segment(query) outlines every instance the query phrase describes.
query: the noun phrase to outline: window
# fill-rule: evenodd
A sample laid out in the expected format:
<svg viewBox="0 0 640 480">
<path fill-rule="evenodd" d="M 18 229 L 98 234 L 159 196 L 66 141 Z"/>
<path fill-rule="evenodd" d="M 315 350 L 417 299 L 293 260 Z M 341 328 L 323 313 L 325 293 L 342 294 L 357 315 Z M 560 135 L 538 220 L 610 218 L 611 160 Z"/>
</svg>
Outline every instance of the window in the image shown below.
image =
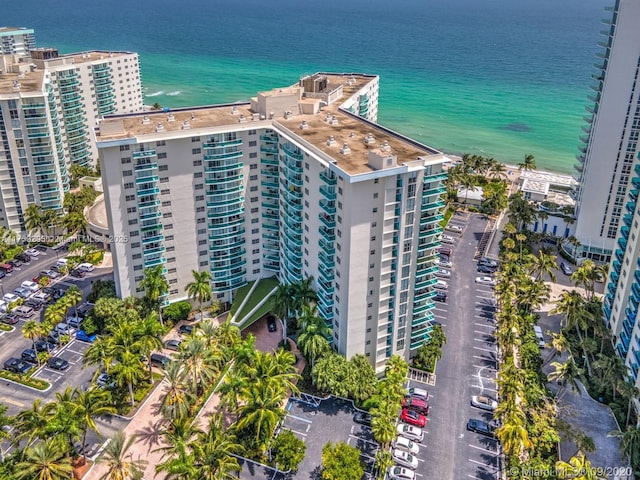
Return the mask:
<svg viewBox="0 0 640 480">
<path fill-rule="evenodd" d="M 127 195 L 125 198 L 126 201 L 134 201 L 135 199 L 135 195 Z"/>
<path fill-rule="evenodd" d="M 254 192 L 258 190 L 258 186 L 251 186 L 250 188 L 250 192 Z"/>
<path fill-rule="evenodd" d="M 130 232 L 130 237 L 135 237 L 139 236 L 139 231 L 135 230 Z"/>
<path fill-rule="evenodd" d="M 258 213 L 258 210 L 260 209 L 256 208 L 252 208 L 251 211 L 252 214 L 257 213 Z"/>
<path fill-rule="evenodd" d="M 157 158 L 160 159 L 166 159 L 167 157 L 167 153 L 165 152 L 160 152 L 157 154 Z"/>
<path fill-rule="evenodd" d="M 131 189 L 135 186 L 134 185 L 132 182 L 128 182 L 124 184 L 124 188 L 127 189 Z"/>
<path fill-rule="evenodd" d="M 127 213 L 135 213 L 137 210 L 137 208 L 135 207 L 128 207 L 127 209 Z"/>
<path fill-rule="evenodd" d="M 202 178 L 203 174 L 203 172 L 195 172 L 194 174 L 194 178 Z"/>
<path fill-rule="evenodd" d="M 257 218 L 252 218 L 251 221 L 252 224 L 255 224 L 259 222 L 259 219 Z"/>
<path fill-rule="evenodd" d="M 201 141 L 200 140 L 200 137 L 192 137 L 191 140 L 192 143 L 197 142 Z"/>
<path fill-rule="evenodd" d="M 201 153 L 201 148 L 193 148 L 192 150 L 192 154 L 196 155 Z M 196 162 L 198 162 L 198 166 L 199 165 L 203 164 L 201 160 L 197 160 L 195 161 L 194 162 L 194 166 L 196 166 Z"/>
<path fill-rule="evenodd" d="M 200 206 L 196 208 L 196 212 L 200 213 L 205 211 L 205 207 L 204 206 Z"/>
<path fill-rule="evenodd" d="M 197 224 L 202 224 L 206 222 L 206 219 L 204 218 L 198 218 L 197 220 Z"/>
<path fill-rule="evenodd" d="M 169 181 L 169 177 L 160 177 L 159 181 L 161 182 L 159 183 L 168 183 Z"/>
<path fill-rule="evenodd" d="M 121 150 L 119 151 L 129 151 L 129 145 L 121 145 L 119 149 Z"/>
<path fill-rule="evenodd" d="M 132 259 L 135 260 L 137 260 L 141 258 L 141 254 L 139 253 L 137 254 L 132 255 Z"/>
<path fill-rule="evenodd" d="M 372 213 L 377 213 L 378 210 L 375 206 L 372 210 Z"/>
<path fill-rule="evenodd" d="M 164 189 L 160 191 L 161 195 L 166 195 L 170 194 L 170 189 Z"/>
<path fill-rule="evenodd" d="M 250 154 L 249 152 L 249 157 L 250 159 L 257 158 L 257 153 L 253 152 L 251 152 Z"/>
<path fill-rule="evenodd" d="M 122 157 L 121 160 L 121 164 L 130 164 L 131 162 L 131 157 Z"/>
<path fill-rule="evenodd" d="M 207 250 L 203 250 L 199 251 L 199 256 L 203 256 L 207 255 L 208 251 L 207 253 Z"/>
<path fill-rule="evenodd" d="M 208 261 L 206 260 L 199 262 L 199 266 L 206 266 L 208 265 Z"/>
<path fill-rule="evenodd" d="M 164 213 L 163 214 L 163 218 L 170 218 L 172 217 L 172 213 L 170 212 L 166 212 Z"/>
<path fill-rule="evenodd" d="M 138 222 L 138 220 L 136 219 L 130 219 L 128 222 L 129 225 L 136 225 Z"/>
<path fill-rule="evenodd" d="M 368 302 L 367 308 L 372 308 L 373 304 L 370 302 L 369 304 Z"/>
<path fill-rule="evenodd" d="M 257 170 L 258 166 L 258 164 L 250 164 L 250 170 Z"/>
<path fill-rule="evenodd" d="M 204 187 L 204 185 L 202 184 L 197 184 L 194 186 L 194 190 L 202 190 Z"/>
<path fill-rule="evenodd" d="M 377 226 L 377 222 L 372 222 L 371 225 L 372 228 L 376 228 Z"/>
<path fill-rule="evenodd" d="M 134 265 L 134 271 L 138 271 L 142 270 L 143 266 L 142 268 L 142 265 Z"/>
<path fill-rule="evenodd" d="M 260 252 L 260 250 L 258 249 L 253 249 L 252 252 L 252 254 L 259 254 Z"/>
<path fill-rule="evenodd" d="M 252 242 L 252 244 L 259 244 L 260 240 L 261 239 L 253 239 Z"/>
<path fill-rule="evenodd" d="M 176 258 L 174 257 L 169 257 L 171 258 L 167 258 L 167 263 L 175 263 Z"/>
<path fill-rule="evenodd" d="M 203 195 L 199 195 L 195 197 L 195 201 L 202 201 L 204 200 L 204 196 Z"/>
<path fill-rule="evenodd" d="M 249 143 L 249 147 L 253 147 L 257 146 L 257 141 L 250 141 Z"/>
<path fill-rule="evenodd" d="M 208 241 L 203 239 L 204 240 L 199 240 L 198 243 L 199 247 L 201 245 L 205 245 L 209 242 Z"/>
<path fill-rule="evenodd" d="M 257 229 L 252 229 L 251 232 L 253 234 L 258 234 L 259 232 L 259 228 L 255 228 Z"/>
<path fill-rule="evenodd" d="M 194 160 L 193 162 L 193 166 L 195 167 L 203 165 L 202 164 L 202 160 Z"/>
<path fill-rule="evenodd" d="M 131 244 L 131 248 L 138 248 L 140 247 L 140 243 L 138 242 L 134 242 L 132 243 Z"/>
<path fill-rule="evenodd" d="M 370 253 L 370 255 L 375 255 L 375 250 L 371 250 Z"/>
<path fill-rule="evenodd" d="M 161 202 L 162 207 L 172 206 L 171 205 L 171 201 L 162 201 L 162 204 Z"/>
<path fill-rule="evenodd" d="M 373 194 L 373 198 L 376 199 L 378 198 L 378 192 L 377 192 Z"/>
<path fill-rule="evenodd" d="M 260 273 L 260 269 L 255 269 L 251 272 L 253 272 L 253 274 L 258 274 Z"/>
<path fill-rule="evenodd" d="M 171 252 L 175 251 L 175 246 L 168 246 L 166 249 L 167 252 Z"/>
<path fill-rule="evenodd" d="M 259 178 L 258 177 L 257 175 L 250 175 L 250 181 L 255 181 Z"/>
<path fill-rule="evenodd" d="M 171 279 L 167 282 L 170 284 L 175 284 L 179 281 L 176 279 Z"/>
<path fill-rule="evenodd" d="M 168 275 L 169 274 L 176 273 L 177 269 L 175 268 L 171 268 L 167 270 Z"/>
<path fill-rule="evenodd" d="M 173 224 L 166 224 L 164 228 L 167 230 L 173 229 Z"/>
<path fill-rule="evenodd" d="M 251 197 L 250 202 L 254 203 L 257 202 L 258 202 L 258 197 Z"/>
</svg>

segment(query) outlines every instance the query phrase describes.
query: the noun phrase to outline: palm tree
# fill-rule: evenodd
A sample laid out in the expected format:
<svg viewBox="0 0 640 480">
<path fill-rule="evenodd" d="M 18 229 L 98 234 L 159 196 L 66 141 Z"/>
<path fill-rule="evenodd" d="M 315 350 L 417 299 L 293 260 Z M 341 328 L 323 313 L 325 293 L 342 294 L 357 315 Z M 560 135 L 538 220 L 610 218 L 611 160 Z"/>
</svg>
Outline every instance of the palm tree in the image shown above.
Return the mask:
<svg viewBox="0 0 640 480">
<path fill-rule="evenodd" d="M 66 291 L 64 297 L 68 299 L 68 305 L 74 307 L 74 316 L 78 317 L 77 316 L 77 305 L 81 303 L 83 299 L 83 293 L 81 289 L 75 285 L 71 285 Z"/>
<path fill-rule="evenodd" d="M 241 395 L 243 402 L 238 408 L 239 418 L 237 425 L 238 429 L 246 432 L 250 432 L 253 436 L 253 441 L 258 450 L 264 451 L 275 430 L 278 423 L 284 416 L 285 412 L 282 407 L 283 401 L 286 396 L 286 392 L 285 388 L 272 382 L 264 381 L 259 381 L 248 385 L 242 392 Z"/>
<path fill-rule="evenodd" d="M 83 232 L 88 225 L 86 217 L 82 213 L 76 212 L 70 212 L 62 218 L 61 222 L 67 231 L 68 235 L 73 235 L 79 232 Z"/>
<path fill-rule="evenodd" d="M 286 341 L 287 335 L 288 318 L 294 308 L 292 292 L 290 286 L 285 284 L 279 284 L 275 293 L 272 297 L 273 306 L 272 309 L 273 314 L 277 316 L 280 319 L 283 326 L 283 341 Z"/>
<path fill-rule="evenodd" d="M 85 446 L 88 430 L 91 430 L 99 434 L 99 430 L 95 421 L 95 419 L 103 415 L 116 413 L 116 409 L 111 404 L 111 396 L 108 391 L 100 389 L 91 388 L 87 390 L 75 389 L 73 395 L 73 409 L 75 417 L 80 419 L 83 432 L 82 437 L 81 452 L 84 457 L 85 453 Z"/>
<path fill-rule="evenodd" d="M 23 325 L 22 330 L 23 337 L 32 341 L 32 348 L 35 352 L 35 340 L 43 335 L 44 329 L 41 323 L 34 320 L 29 320 Z M 39 359 L 38 362 L 39 365 Z"/>
<path fill-rule="evenodd" d="M 43 221 L 42 208 L 38 205 L 31 203 L 24 213 L 25 219 L 25 226 L 28 231 L 38 230 L 41 236 L 42 234 L 42 230 L 45 225 Z"/>
<path fill-rule="evenodd" d="M 560 461 L 556 462 L 556 470 L 558 473 L 558 478 L 562 480 L 566 479 L 579 480 L 598 480 L 599 478 L 595 469 L 591 467 L 590 463 L 582 452 L 578 451 L 568 462 Z"/>
<path fill-rule="evenodd" d="M 392 440 L 396 439 L 397 433 L 395 426 L 395 418 L 397 417 L 398 405 L 383 401 L 375 408 L 371 408 L 372 421 L 371 426 L 374 437 L 382 446 L 383 449 L 387 449 Z"/>
<path fill-rule="evenodd" d="M 154 267 L 145 269 L 143 279 L 139 284 L 139 288 L 145 291 L 144 297 L 152 308 L 157 309 L 160 322 L 163 323 L 162 316 L 162 303 L 161 299 L 169 292 L 169 285 L 164 275 L 162 264 Z"/>
<path fill-rule="evenodd" d="M 39 480 L 67 480 L 72 478 L 73 467 L 70 459 L 67 455 L 63 445 L 55 437 L 38 443 L 24 449 L 24 459 L 16 465 L 16 478 L 27 480 L 31 480 L 35 478 Z"/>
<path fill-rule="evenodd" d="M 210 383 L 215 377 L 218 371 L 217 365 L 221 362 L 220 352 L 216 352 L 208 348 L 207 344 L 203 338 L 191 336 L 181 344 L 181 349 L 178 355 L 178 361 L 181 362 L 189 379 L 190 386 L 192 393 L 197 393 L 199 388 Z"/>
<path fill-rule="evenodd" d="M 579 337 L 587 369 L 588 374 L 591 375 L 591 369 L 588 354 L 585 348 L 582 335 L 582 331 L 586 331 L 592 318 L 591 314 L 586 308 L 586 303 L 584 298 L 575 290 L 569 291 L 564 290 L 556 303 L 556 307 L 549 312 L 551 315 L 558 314 L 563 314 L 565 317 L 565 326 L 568 328 L 575 328 Z"/>
<path fill-rule="evenodd" d="M 148 461 L 139 458 L 134 460 L 132 454 L 129 450 L 136 439 L 135 435 L 127 438 L 123 432 L 117 431 L 109 442 L 105 447 L 103 452 L 98 461 L 107 465 L 108 471 L 99 480 L 142 480 Z"/>
<path fill-rule="evenodd" d="M 569 344 L 568 340 L 564 334 L 562 330 L 558 333 L 552 332 L 546 332 L 552 336 L 551 346 L 553 350 L 549 355 L 543 362 L 543 366 L 545 366 L 554 358 L 560 356 L 564 352 L 569 350 Z"/>
<path fill-rule="evenodd" d="M 162 462 L 156 464 L 155 468 L 156 474 L 160 472 L 166 472 L 166 480 L 177 480 L 192 479 L 196 476 L 194 461 L 194 457 L 190 447 L 195 436 L 203 432 L 195 424 L 189 417 L 175 420 L 171 423 L 170 428 L 165 429 L 161 434 L 166 446 L 155 449 L 154 452 L 162 452 Z"/>
<path fill-rule="evenodd" d="M 307 313 L 311 309 L 307 306 L 303 306 L 303 315 L 300 317 L 301 321 L 304 317 L 305 328 L 298 338 L 298 346 L 305 357 L 311 362 L 312 369 L 317 358 L 331 350 L 329 341 L 327 339 L 331 334 L 331 330 L 326 324 L 322 318 Z"/>
<path fill-rule="evenodd" d="M 164 330 L 158 321 L 157 312 L 152 312 L 140 321 L 136 323 L 135 342 L 135 349 L 141 354 L 146 356 L 149 368 L 148 372 L 150 380 L 153 381 L 151 357 L 152 351 L 163 349 L 162 337 Z"/>
<path fill-rule="evenodd" d="M 211 274 L 207 271 L 199 272 L 195 270 L 192 270 L 194 281 L 187 284 L 186 287 L 186 291 L 190 299 L 197 299 L 199 305 L 200 319 L 202 320 L 203 313 L 202 312 L 202 304 L 211 300 L 213 295 L 211 284 Z"/>
<path fill-rule="evenodd" d="M 192 397 L 187 386 L 187 378 L 185 370 L 180 362 L 169 362 L 163 372 L 164 379 L 167 387 L 160 406 L 160 410 L 164 417 L 172 422 L 188 417 L 192 403 Z"/>
<path fill-rule="evenodd" d="M 552 282 L 556 282 L 555 270 L 557 266 L 556 260 L 554 255 L 548 254 L 541 251 L 537 256 L 533 256 L 532 259 L 531 274 L 535 275 L 535 279 L 539 280 L 543 274 L 548 274 Z"/>
<path fill-rule="evenodd" d="M 587 301 L 591 301 L 594 295 L 595 282 L 600 274 L 600 270 L 596 268 L 595 262 L 587 258 L 576 270 L 571 276 L 571 280 L 576 286 L 581 285 L 584 287 Z"/>
<path fill-rule="evenodd" d="M 534 159 L 534 155 L 528 154 L 524 156 L 524 161 L 518 164 L 518 168 L 521 172 L 522 170 L 526 171 L 535 170 L 536 168 L 536 163 Z"/>
<path fill-rule="evenodd" d="M 569 385 L 574 392 L 581 394 L 580 386 L 578 381 L 582 378 L 584 372 L 574 361 L 572 357 L 569 357 L 564 363 L 556 362 L 551 362 L 551 366 L 553 366 L 555 370 L 548 374 L 548 381 L 558 381 L 561 386 L 557 394 L 557 398 L 560 399 L 566 391 L 566 387 Z"/>
<path fill-rule="evenodd" d="M 111 368 L 111 373 L 113 373 L 115 382 L 120 386 L 126 386 L 128 390 L 130 399 L 130 405 L 133 406 L 135 402 L 133 386 L 143 379 L 145 376 L 145 367 L 138 354 L 128 351 L 124 351 L 120 357 L 120 362 Z"/>
<path fill-rule="evenodd" d="M 235 436 L 224 429 L 222 413 L 211 417 L 206 431 L 198 433 L 195 441 L 190 444 L 193 454 L 196 473 L 195 478 L 209 480 L 229 480 L 239 478 L 232 472 L 239 472 L 241 469 L 237 459 L 234 454 L 243 450 L 243 447 L 235 442 Z"/>
<path fill-rule="evenodd" d="M 496 429 L 495 434 L 499 440 L 505 453 L 508 455 L 515 455 L 522 457 L 525 450 L 529 449 L 533 446 L 529 437 L 528 432 L 519 416 L 513 414 L 513 416 L 505 418 L 502 425 Z"/>
<path fill-rule="evenodd" d="M 626 456 L 630 461 L 631 465 L 638 465 L 640 462 L 640 427 L 636 426 L 627 426 L 627 429 L 623 432 L 619 430 L 609 432 L 608 436 L 612 436 L 620 439 L 619 448 L 622 454 Z"/>
<path fill-rule="evenodd" d="M 616 355 L 611 356 L 603 354 L 598 354 L 598 360 L 593 364 L 594 368 L 598 370 L 600 382 L 605 385 L 608 384 L 612 389 L 612 396 L 615 401 L 616 395 L 619 385 L 625 381 L 628 376 L 628 369 L 623 360 Z"/>
<path fill-rule="evenodd" d="M 19 445 L 23 440 L 27 440 L 23 447 L 29 447 L 37 439 L 41 440 L 47 438 L 54 405 L 50 403 L 43 405 L 41 398 L 36 398 L 33 403 L 31 408 L 20 412 L 14 419 L 14 435 L 12 445 Z"/>
</svg>

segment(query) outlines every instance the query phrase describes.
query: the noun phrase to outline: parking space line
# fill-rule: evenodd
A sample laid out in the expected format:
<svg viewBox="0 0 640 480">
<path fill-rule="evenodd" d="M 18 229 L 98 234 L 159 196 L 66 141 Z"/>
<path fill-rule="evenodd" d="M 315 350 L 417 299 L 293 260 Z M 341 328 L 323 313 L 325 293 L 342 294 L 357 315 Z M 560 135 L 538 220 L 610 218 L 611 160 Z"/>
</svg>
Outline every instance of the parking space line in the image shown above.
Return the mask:
<svg viewBox="0 0 640 480">
<path fill-rule="evenodd" d="M 374 445 L 375 445 L 377 448 L 378 444 L 377 442 L 368 440 L 357 436 L 352 434 L 350 434 L 349 437 L 352 438 Z"/>
<path fill-rule="evenodd" d="M 491 353 L 496 353 L 495 349 L 488 349 L 474 346 L 471 348 L 476 349 L 482 351 L 483 351 Z"/>
<path fill-rule="evenodd" d="M 496 364 L 498 363 L 498 361 L 492 358 L 485 357 L 481 356 L 473 355 L 473 358 L 488 361 L 490 361 Z"/>
<path fill-rule="evenodd" d="M 476 460 L 470 459 L 469 460 L 470 462 L 486 467 L 493 470 L 496 472 L 500 469 L 497 466 L 484 463 Z"/>
<path fill-rule="evenodd" d="M 478 368 L 487 369 L 495 372 L 497 370 L 494 367 L 473 364 L 472 366 Z"/>
<path fill-rule="evenodd" d="M 300 417 L 293 415 L 289 413 L 287 416 L 292 418 L 295 419 L 300 420 L 302 421 L 310 424 L 313 423 L 312 420 L 310 420 Z"/>
<path fill-rule="evenodd" d="M 292 428 L 287 427 L 287 429 L 294 433 L 298 434 L 305 437 L 308 435 L 305 433 L 304 433 L 291 429 Z"/>
<path fill-rule="evenodd" d="M 475 322 L 474 321 L 474 325 L 485 328 L 495 329 L 495 325 L 491 324 L 482 324 Z M 486 333 L 484 332 L 476 332 L 479 333 Z"/>
<path fill-rule="evenodd" d="M 489 340 L 474 338 L 474 341 L 487 343 L 488 344 L 495 344 L 495 340 Z"/>
<path fill-rule="evenodd" d="M 483 331 L 474 330 L 474 334 L 475 333 L 483 335 L 489 335 L 493 337 L 495 335 L 491 335 L 490 333 Z"/>
<path fill-rule="evenodd" d="M 481 390 L 481 392 L 488 391 L 493 393 L 497 393 L 497 390 L 480 385 L 471 385 L 472 388 L 477 388 Z"/>
<path fill-rule="evenodd" d="M 70 349 L 66 349 L 65 351 L 73 353 L 79 355 L 83 356 L 85 354 L 82 352 L 77 351 Z"/>
<path fill-rule="evenodd" d="M 23 407 L 26 405 L 20 402 L 19 402 L 7 397 L 1 397 L 0 400 L 1 401 L 4 403 L 10 404 L 19 407 Z"/>
<path fill-rule="evenodd" d="M 483 451 L 483 452 L 491 454 L 497 457 L 498 456 L 498 452 L 496 451 L 483 448 L 476 445 L 473 445 L 469 444 L 469 447 L 479 450 Z"/>
</svg>

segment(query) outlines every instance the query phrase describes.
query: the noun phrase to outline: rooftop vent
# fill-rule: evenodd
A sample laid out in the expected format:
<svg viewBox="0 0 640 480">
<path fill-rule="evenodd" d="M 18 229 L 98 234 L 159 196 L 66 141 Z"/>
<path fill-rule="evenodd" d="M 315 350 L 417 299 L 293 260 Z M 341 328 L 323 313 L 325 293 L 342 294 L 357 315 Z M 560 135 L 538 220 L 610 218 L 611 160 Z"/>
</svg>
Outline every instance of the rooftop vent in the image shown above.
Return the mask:
<svg viewBox="0 0 640 480">
<path fill-rule="evenodd" d="M 191 113 L 191 120 L 195 120 L 195 118 L 196 118 L 194 113 Z"/>
<path fill-rule="evenodd" d="M 325 117 L 325 121 L 328 122 L 331 120 L 332 116 L 330 113 L 327 113 Z"/>
<path fill-rule="evenodd" d="M 383 151 L 390 151 L 390 145 L 389 145 L 387 140 L 384 140 L 380 148 Z"/>
<path fill-rule="evenodd" d="M 233 106 L 231 110 L 231 114 L 233 115 L 237 115 L 239 113 L 238 110 L 236 106 Z"/>
<path fill-rule="evenodd" d="M 252 120 L 255 121 L 261 120 L 260 119 L 260 114 L 258 113 L 253 113 L 252 116 Z"/>
<path fill-rule="evenodd" d="M 293 115 L 291 111 L 286 111 L 285 110 L 284 115 L 285 120 L 286 120 L 290 119 Z"/>
<path fill-rule="evenodd" d="M 370 145 L 375 143 L 376 141 L 374 136 L 370 133 L 365 137 L 364 142 L 365 144 Z"/>
<path fill-rule="evenodd" d="M 275 114 L 273 113 L 275 112 L 269 112 L 269 119 L 273 119 Z"/>
<path fill-rule="evenodd" d="M 148 115 L 144 115 L 142 120 L 142 124 L 146 125 L 150 123 L 150 119 L 149 119 Z"/>
<path fill-rule="evenodd" d="M 299 126 L 299 127 L 301 130 L 305 130 L 309 128 L 309 126 L 306 120 L 303 120 Z"/>
<path fill-rule="evenodd" d="M 239 118 L 239 123 L 246 123 L 247 121 L 247 119 L 244 114 L 241 114 Z"/>
<path fill-rule="evenodd" d="M 188 120 L 184 120 L 181 128 L 183 129 L 181 130 L 186 130 L 190 129 L 190 124 Z"/>
<path fill-rule="evenodd" d="M 334 136 L 330 136 L 326 142 L 328 146 L 333 146 L 337 143 Z"/>
<path fill-rule="evenodd" d="M 156 127 L 156 132 L 164 132 L 165 130 L 164 126 L 160 123 L 158 123 Z"/>
<path fill-rule="evenodd" d="M 350 138 L 354 138 L 355 136 L 355 132 L 351 131 L 349 135 Z"/>
<path fill-rule="evenodd" d="M 16 81 L 14 81 L 13 84 L 13 90 L 15 91 L 19 91 L 21 87 L 21 86 L 20 82 Z"/>
<path fill-rule="evenodd" d="M 329 121 L 329 124 L 334 126 L 339 124 L 337 123 L 339 123 L 337 118 L 334 116 L 333 115 Z"/>
<path fill-rule="evenodd" d="M 348 144 L 349 143 L 344 143 L 340 151 L 341 154 L 346 155 L 351 153 L 351 150 Z"/>
<path fill-rule="evenodd" d="M 169 114 L 167 118 L 168 123 L 169 122 L 171 122 L 175 121 L 175 116 L 173 114 Z"/>
</svg>

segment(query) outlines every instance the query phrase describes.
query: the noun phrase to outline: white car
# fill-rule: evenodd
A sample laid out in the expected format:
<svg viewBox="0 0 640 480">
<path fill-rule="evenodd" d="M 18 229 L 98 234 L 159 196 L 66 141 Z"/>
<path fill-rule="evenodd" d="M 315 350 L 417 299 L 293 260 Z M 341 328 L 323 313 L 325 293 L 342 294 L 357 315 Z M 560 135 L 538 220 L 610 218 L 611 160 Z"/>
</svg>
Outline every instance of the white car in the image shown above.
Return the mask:
<svg viewBox="0 0 640 480">
<path fill-rule="evenodd" d="M 445 229 L 450 231 L 458 233 L 462 233 L 463 229 L 464 228 L 458 225 L 449 225 L 451 224 L 447 225 Z"/>
<path fill-rule="evenodd" d="M 392 443 L 393 448 L 403 450 L 413 455 L 417 455 L 419 452 L 419 446 L 412 441 L 404 437 L 399 436 Z"/>
<path fill-rule="evenodd" d="M 442 280 L 437 280 L 436 284 L 434 286 L 435 289 L 445 290 L 448 289 L 448 283 Z"/>
<path fill-rule="evenodd" d="M 448 270 L 440 268 L 440 269 L 435 272 L 434 275 L 438 277 L 441 277 L 448 278 L 451 276 L 451 272 Z"/>
<path fill-rule="evenodd" d="M 40 252 L 37 249 L 33 248 L 29 249 L 28 249 L 24 252 L 28 255 L 32 257 L 38 257 Z"/>
<path fill-rule="evenodd" d="M 39 301 L 43 302 L 47 302 L 49 299 L 50 298 L 48 294 L 44 292 L 38 291 L 40 292 L 35 293 L 32 298 Z"/>
<path fill-rule="evenodd" d="M 471 404 L 476 407 L 485 410 L 493 412 L 497 407 L 497 402 L 491 398 L 485 395 L 480 395 L 476 396 L 471 396 Z"/>
<path fill-rule="evenodd" d="M 8 305 L 4 300 L 0 300 L 0 312 L 5 313 L 7 309 Z"/>
<path fill-rule="evenodd" d="M 424 435 L 421 429 L 417 427 L 403 423 L 397 425 L 397 434 L 413 441 L 421 443 L 423 441 Z"/>
<path fill-rule="evenodd" d="M 454 237 L 448 235 L 444 235 L 444 233 L 441 237 L 441 243 L 450 244 L 454 244 L 455 242 L 455 241 Z"/>
<path fill-rule="evenodd" d="M 480 276 L 482 277 L 477 277 L 474 282 L 480 284 L 484 285 L 495 286 L 497 282 L 496 281 L 493 277 L 487 276 Z"/>
<path fill-rule="evenodd" d="M 393 466 L 388 468 L 387 475 L 389 480 L 415 480 L 415 472 L 409 469 L 398 466 Z"/>
<path fill-rule="evenodd" d="M 79 269 L 86 272 L 90 272 L 94 270 L 94 265 L 90 263 L 82 263 L 77 266 L 78 270 Z"/>
<path fill-rule="evenodd" d="M 440 267 L 445 267 L 450 268 L 453 266 L 452 262 L 448 260 L 444 260 L 441 258 L 440 258 L 435 261 L 435 265 L 439 266 Z"/>
<path fill-rule="evenodd" d="M 54 330 L 60 335 L 70 335 L 71 331 L 71 330 L 70 326 L 66 323 L 63 322 L 56 325 Z"/>
<path fill-rule="evenodd" d="M 409 468 L 413 470 L 417 469 L 418 465 L 418 461 L 416 457 L 407 452 L 403 450 L 398 449 L 394 449 L 392 453 L 392 457 L 394 461 L 399 465 Z"/>
<path fill-rule="evenodd" d="M 40 288 L 38 284 L 32 281 L 26 280 L 28 281 L 23 281 L 21 285 L 22 287 L 27 289 L 34 293 L 38 291 Z"/>
<path fill-rule="evenodd" d="M 9 304 L 16 301 L 20 298 L 18 295 L 11 293 L 6 293 L 3 298 L 4 301 L 8 304 Z"/>
</svg>

